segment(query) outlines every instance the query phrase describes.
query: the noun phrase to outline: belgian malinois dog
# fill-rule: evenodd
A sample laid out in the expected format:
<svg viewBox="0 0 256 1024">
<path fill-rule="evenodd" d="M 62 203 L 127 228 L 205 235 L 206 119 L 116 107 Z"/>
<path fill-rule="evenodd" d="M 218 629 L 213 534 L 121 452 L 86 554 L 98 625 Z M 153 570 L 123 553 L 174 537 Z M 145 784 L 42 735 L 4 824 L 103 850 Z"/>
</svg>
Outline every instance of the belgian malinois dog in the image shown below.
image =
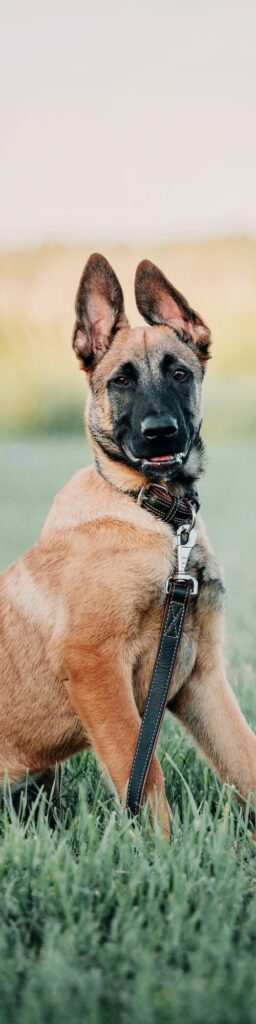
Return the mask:
<svg viewBox="0 0 256 1024">
<path fill-rule="evenodd" d="M 95 464 L 78 472 L 56 498 L 38 541 L 26 554 L 0 575 L 0 642 L 1 664 L 0 695 L 0 771 L 16 781 L 29 772 L 41 772 L 90 745 L 111 777 L 120 797 L 124 798 L 159 640 L 166 580 L 176 570 L 172 528 L 138 505 L 137 498 L 142 485 L 151 482 L 162 484 L 174 495 L 182 496 L 199 480 L 203 462 L 201 389 L 210 347 L 210 332 L 203 321 L 154 265 L 144 260 L 137 269 L 135 286 L 137 305 L 146 325 L 131 329 L 126 318 L 122 290 L 114 272 L 104 257 L 95 254 L 88 260 L 77 293 L 73 348 L 90 383 L 87 410 L 87 426 Z M 256 789 L 256 739 L 245 720 L 226 679 L 222 649 L 223 585 L 221 573 L 208 541 L 202 519 L 198 515 L 197 542 L 190 556 L 190 569 L 199 581 L 199 595 L 188 608 L 168 705 L 189 732 L 221 778 L 233 784 L 244 797 Z M 144 792 L 168 834 L 170 820 L 159 759 L 154 754 Z"/>
</svg>

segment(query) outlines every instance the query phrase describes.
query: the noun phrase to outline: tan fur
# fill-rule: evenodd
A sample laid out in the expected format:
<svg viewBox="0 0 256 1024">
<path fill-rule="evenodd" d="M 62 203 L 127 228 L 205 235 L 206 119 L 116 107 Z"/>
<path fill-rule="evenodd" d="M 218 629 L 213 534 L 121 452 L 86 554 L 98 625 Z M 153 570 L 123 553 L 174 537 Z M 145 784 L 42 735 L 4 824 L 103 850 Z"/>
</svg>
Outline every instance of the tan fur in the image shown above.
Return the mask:
<svg viewBox="0 0 256 1024">
<path fill-rule="evenodd" d="M 164 603 L 165 580 L 174 570 L 173 534 L 169 527 L 139 506 L 127 492 L 144 483 L 137 471 L 109 459 L 92 443 L 103 476 L 94 467 L 79 471 L 57 496 L 37 544 L 0 576 L 0 773 L 16 780 L 26 771 L 46 768 L 91 745 L 110 775 L 120 797 L 124 797 L 158 644 Z M 222 602 L 219 570 L 211 551 L 202 520 L 198 515 L 198 542 L 191 559 L 191 568 L 204 565 L 204 580 L 196 603 L 190 602 L 170 693 L 171 706 L 224 780 L 228 779 L 245 796 L 256 787 L 256 740 L 242 715 L 225 676 L 222 653 Z M 132 330 L 123 325 L 93 374 L 91 399 L 88 408 L 89 431 L 96 410 L 108 430 L 112 427 L 105 382 L 119 360 L 124 344 L 130 355 L 146 346 L 152 353 L 167 335 L 171 348 L 180 351 L 181 342 L 164 326 Z M 154 756 L 145 789 L 168 834 L 170 824 L 159 760 Z M 182 358 L 191 364 L 198 379 L 197 403 L 200 416 L 201 390 L 197 358 L 192 349 L 182 347 Z"/>
</svg>

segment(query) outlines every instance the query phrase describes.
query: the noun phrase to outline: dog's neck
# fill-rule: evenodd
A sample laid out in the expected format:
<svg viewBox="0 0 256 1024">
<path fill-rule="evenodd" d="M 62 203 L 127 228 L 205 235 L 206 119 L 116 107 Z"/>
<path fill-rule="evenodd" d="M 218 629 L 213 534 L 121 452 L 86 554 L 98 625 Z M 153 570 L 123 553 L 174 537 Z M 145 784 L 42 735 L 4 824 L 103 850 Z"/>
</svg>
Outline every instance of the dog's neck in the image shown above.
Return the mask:
<svg viewBox="0 0 256 1024">
<path fill-rule="evenodd" d="M 98 443 L 90 438 L 91 445 L 93 449 L 96 470 L 103 478 L 117 490 L 133 497 L 137 496 L 143 486 L 151 482 L 148 478 L 123 462 L 112 459 L 104 452 Z M 170 494 L 179 497 L 184 495 L 197 484 L 199 478 L 204 470 L 204 446 L 199 434 L 198 434 L 193 443 L 185 463 L 179 470 L 176 477 L 171 481 L 167 481 L 163 478 L 157 481 L 158 484 L 167 488 Z"/>
</svg>

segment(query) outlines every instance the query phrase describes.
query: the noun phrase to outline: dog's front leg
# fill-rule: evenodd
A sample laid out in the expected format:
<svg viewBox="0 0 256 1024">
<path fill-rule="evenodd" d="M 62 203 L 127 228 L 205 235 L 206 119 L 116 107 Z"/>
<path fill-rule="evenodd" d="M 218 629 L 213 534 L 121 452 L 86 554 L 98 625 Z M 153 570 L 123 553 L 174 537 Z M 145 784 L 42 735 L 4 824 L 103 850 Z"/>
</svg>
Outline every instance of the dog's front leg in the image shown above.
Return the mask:
<svg viewBox="0 0 256 1024">
<path fill-rule="evenodd" d="M 132 688 L 132 673 L 127 668 L 126 659 L 117 653 L 115 659 L 105 647 L 105 658 L 102 650 L 99 654 L 83 656 L 83 652 L 70 659 L 69 672 L 69 679 L 66 684 L 70 699 L 84 725 L 94 751 L 111 776 L 121 800 L 125 793 L 141 723 Z M 154 755 L 149 772 L 144 796 L 149 797 L 153 814 L 159 818 L 165 833 L 169 837 L 169 809 L 164 793 L 163 775 L 158 758 Z"/>
<path fill-rule="evenodd" d="M 208 650 L 209 657 L 204 659 L 205 663 L 199 661 L 190 679 L 181 689 L 169 707 L 189 731 L 222 780 L 234 785 L 244 797 L 256 790 L 256 738 L 241 712 L 234 694 L 227 681 L 221 659 L 215 659 L 214 654 Z"/>
</svg>

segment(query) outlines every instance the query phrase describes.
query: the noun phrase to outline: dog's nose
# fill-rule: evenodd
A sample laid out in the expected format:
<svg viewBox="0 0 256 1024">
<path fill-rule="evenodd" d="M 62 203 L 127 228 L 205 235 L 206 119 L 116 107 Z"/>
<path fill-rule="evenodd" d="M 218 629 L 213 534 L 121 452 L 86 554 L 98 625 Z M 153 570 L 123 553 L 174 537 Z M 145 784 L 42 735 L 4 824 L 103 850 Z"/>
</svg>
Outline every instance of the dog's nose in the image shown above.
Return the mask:
<svg viewBox="0 0 256 1024">
<path fill-rule="evenodd" d="M 178 424 L 176 418 L 169 414 L 159 416 L 157 415 L 146 416 L 141 424 L 141 431 L 144 438 L 148 440 L 167 439 L 175 436 L 178 431 Z"/>
</svg>

